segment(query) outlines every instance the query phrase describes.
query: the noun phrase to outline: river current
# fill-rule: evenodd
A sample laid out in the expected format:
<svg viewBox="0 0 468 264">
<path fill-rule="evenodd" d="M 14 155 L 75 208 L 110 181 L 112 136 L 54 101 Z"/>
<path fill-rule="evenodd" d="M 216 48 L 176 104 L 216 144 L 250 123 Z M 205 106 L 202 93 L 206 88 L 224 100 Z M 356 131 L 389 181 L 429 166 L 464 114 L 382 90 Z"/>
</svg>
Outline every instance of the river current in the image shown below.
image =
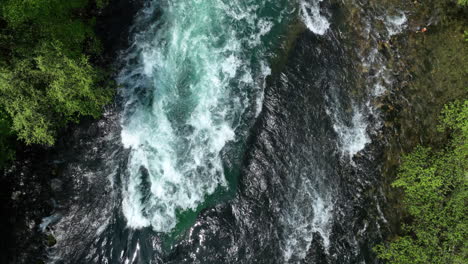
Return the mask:
<svg viewBox="0 0 468 264">
<path fill-rule="evenodd" d="M 57 243 L 49 252 L 50 263 L 378 263 L 370 249 L 381 238 L 386 222 L 379 205 L 384 196 L 367 194 L 367 190 L 378 185 L 379 167 L 372 141 L 380 127 L 378 112 L 371 102 L 382 95 L 392 82 L 375 47 L 364 54 L 349 54 L 351 49 L 343 49 L 342 13 L 338 5 L 316 0 L 148 0 L 136 15 L 130 34 L 130 45 L 116 60 L 119 70 L 116 80 L 119 87 L 117 102 L 97 124 L 99 137 L 84 139 L 65 171 L 70 178 L 66 194 L 58 197 L 56 212 L 43 220 L 42 228 L 56 237 Z M 382 9 L 380 17 L 363 19 L 369 43 L 375 44 L 377 38 L 384 39 L 403 30 L 406 18 L 403 13 L 389 18 Z M 355 64 L 374 69 L 373 77 L 360 82 Z M 371 33 L 374 19 L 383 22 L 389 30 L 384 33 Z M 352 58 L 361 58 L 357 64 Z"/>
</svg>

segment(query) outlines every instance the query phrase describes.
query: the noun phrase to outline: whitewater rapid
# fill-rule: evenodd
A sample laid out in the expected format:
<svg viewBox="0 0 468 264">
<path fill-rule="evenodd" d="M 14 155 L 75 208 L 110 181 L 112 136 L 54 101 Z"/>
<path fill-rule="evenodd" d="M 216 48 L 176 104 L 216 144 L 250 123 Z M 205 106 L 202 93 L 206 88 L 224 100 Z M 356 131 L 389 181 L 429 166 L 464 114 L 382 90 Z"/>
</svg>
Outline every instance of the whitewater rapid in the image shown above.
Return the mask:
<svg viewBox="0 0 468 264">
<path fill-rule="evenodd" d="M 137 228 L 150 226 L 157 232 L 168 232 L 176 226 L 178 213 L 188 210 L 195 211 L 203 202 L 205 198 L 219 188 L 225 188 L 227 184 L 223 169 L 222 151 L 228 142 L 237 142 L 239 134 L 245 134 L 251 120 L 261 112 L 264 82 L 270 71 L 266 58 L 268 44 L 265 40 L 274 27 L 282 24 L 288 6 L 287 2 L 276 1 L 284 6 L 278 11 L 268 9 L 265 1 L 181 1 L 152 1 L 144 9 L 136 22 L 137 27 L 149 27 L 136 33 L 132 46 L 123 56 L 126 65 L 119 76 L 118 81 L 123 88 L 120 93 L 125 103 L 123 115 L 121 136 L 123 145 L 130 150 L 123 194 L 123 212 L 130 227 Z"/>
</svg>

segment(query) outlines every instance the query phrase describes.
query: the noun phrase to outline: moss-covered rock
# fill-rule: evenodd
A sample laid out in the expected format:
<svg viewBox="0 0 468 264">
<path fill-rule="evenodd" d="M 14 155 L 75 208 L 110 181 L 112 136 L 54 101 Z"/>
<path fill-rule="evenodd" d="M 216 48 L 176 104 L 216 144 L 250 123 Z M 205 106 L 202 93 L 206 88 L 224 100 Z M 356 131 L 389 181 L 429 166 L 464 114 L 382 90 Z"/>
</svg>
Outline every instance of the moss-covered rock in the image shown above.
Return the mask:
<svg viewBox="0 0 468 264">
<path fill-rule="evenodd" d="M 49 248 L 50 247 L 54 246 L 57 242 L 56 238 L 51 234 L 48 234 L 46 240 L 46 244 Z"/>
</svg>

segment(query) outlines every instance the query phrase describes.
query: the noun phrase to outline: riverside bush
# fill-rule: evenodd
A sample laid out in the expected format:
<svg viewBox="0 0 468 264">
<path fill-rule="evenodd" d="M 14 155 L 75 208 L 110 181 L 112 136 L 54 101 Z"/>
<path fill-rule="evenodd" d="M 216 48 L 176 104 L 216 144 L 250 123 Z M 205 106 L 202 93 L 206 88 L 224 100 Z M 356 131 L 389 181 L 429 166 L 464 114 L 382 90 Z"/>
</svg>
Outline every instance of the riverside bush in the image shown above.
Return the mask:
<svg viewBox="0 0 468 264">
<path fill-rule="evenodd" d="M 395 238 L 387 244 L 377 246 L 375 250 L 380 258 L 388 261 L 393 264 L 426 263 L 440 264 L 465 263 L 468 258 L 468 220 L 466 212 L 468 200 L 468 147 L 467 143 L 468 135 L 468 99 L 463 102 L 457 102 L 447 105 L 442 112 L 439 129 L 440 133 L 446 133 L 450 136 L 445 148 L 436 151 L 426 147 L 418 147 L 411 153 L 404 157 L 398 176 L 392 186 L 404 189 L 403 203 L 406 207 L 411 220 L 403 225 L 403 234 Z"/>
</svg>

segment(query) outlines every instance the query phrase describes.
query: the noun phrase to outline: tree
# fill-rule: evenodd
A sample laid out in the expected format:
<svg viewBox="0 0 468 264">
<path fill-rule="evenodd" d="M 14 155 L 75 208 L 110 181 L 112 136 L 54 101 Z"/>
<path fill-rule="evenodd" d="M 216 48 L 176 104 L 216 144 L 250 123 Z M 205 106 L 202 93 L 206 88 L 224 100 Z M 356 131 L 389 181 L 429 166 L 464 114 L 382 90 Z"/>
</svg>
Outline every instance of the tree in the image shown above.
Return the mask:
<svg viewBox="0 0 468 264">
<path fill-rule="evenodd" d="M 99 50 L 99 43 L 93 31 L 93 18 L 86 14 L 87 9 L 91 3 L 87 0 L 64 1 L 60 0 L 0 0 L 0 108 L 5 117 L 2 122 L 9 127 L 9 136 L 12 132 L 21 140 L 28 144 L 39 144 L 52 145 L 55 140 L 57 129 L 64 126 L 69 122 L 77 122 L 80 116 L 89 116 L 98 117 L 104 105 L 109 102 L 112 96 L 112 91 L 104 85 L 103 71 L 90 63 L 89 57 L 95 55 Z M 98 0 L 94 5 L 103 5 L 104 0 Z"/>
<path fill-rule="evenodd" d="M 438 151 L 425 147 L 418 147 L 415 151 L 404 157 L 398 176 L 392 186 L 404 189 L 404 203 L 412 220 L 403 226 L 404 234 L 384 245 L 380 245 L 375 248 L 379 258 L 386 260 L 393 264 L 424 263 L 442 264 L 459 263 L 465 263 L 468 258 L 468 221 L 466 211 L 468 200 L 468 146 L 466 142 L 468 138 L 468 101 L 448 104 L 442 112 L 439 130 L 450 135 L 450 139 L 444 148 Z"/>
</svg>

